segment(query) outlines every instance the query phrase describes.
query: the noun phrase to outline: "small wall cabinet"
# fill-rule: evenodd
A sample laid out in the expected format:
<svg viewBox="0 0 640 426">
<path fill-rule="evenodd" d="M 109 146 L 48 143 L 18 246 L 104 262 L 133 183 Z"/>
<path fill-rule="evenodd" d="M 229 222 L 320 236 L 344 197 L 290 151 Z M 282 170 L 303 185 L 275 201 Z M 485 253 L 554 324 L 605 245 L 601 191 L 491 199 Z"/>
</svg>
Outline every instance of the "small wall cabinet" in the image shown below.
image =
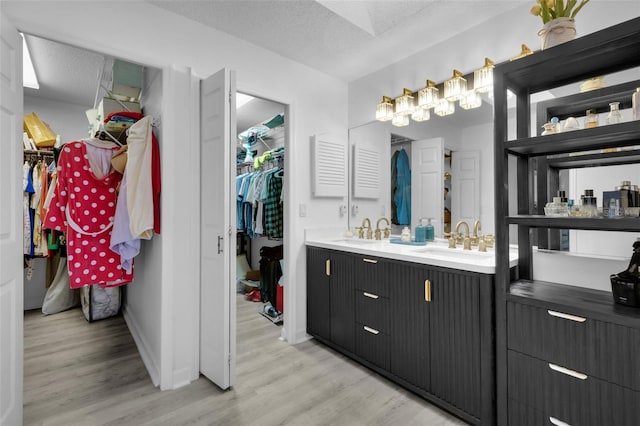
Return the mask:
<svg viewBox="0 0 640 426">
<path fill-rule="evenodd" d="M 640 310 L 614 305 L 611 293 L 534 280 L 532 253 L 536 234 L 543 246 L 557 246 L 554 236 L 558 229 L 640 232 L 640 218 L 614 218 L 549 217 L 541 214 L 543 204 L 557 189 L 557 174 L 549 170 L 640 163 L 640 120 L 542 136 L 530 136 L 530 95 L 586 79 L 640 67 L 640 17 L 623 23 L 517 60 L 500 64 L 494 69 L 496 260 L 496 355 L 497 424 L 502 425 L 566 424 L 581 425 L 637 425 L 640 420 L 640 363 L 637 356 L 640 328 Z M 622 85 L 558 99 L 541 107 L 537 114 L 574 114 L 588 104 L 601 109 L 613 98 L 627 105 L 633 90 L 619 96 L 631 86 Z M 509 225 L 516 229 L 518 237 L 518 280 L 513 281 L 509 275 Z M 507 88 L 516 95 L 516 140 L 508 140 Z M 509 199 L 509 156 L 516 156 L 517 180 L 517 199 Z M 533 190 L 537 185 L 539 205 L 535 207 Z M 516 208 L 510 211 L 510 201 Z"/>
<path fill-rule="evenodd" d="M 307 247 L 308 279 L 308 333 L 324 343 L 338 350 L 432 402 L 454 413 L 470 424 L 495 424 L 494 394 L 493 276 L 382 258 L 365 256 L 312 247 Z M 337 320 L 345 335 L 354 332 L 355 342 L 353 349 L 334 339 L 337 334 L 327 332 Z M 343 263 L 352 265 L 353 274 L 337 274 L 337 266 L 332 266 L 331 277 L 326 277 L 326 263 L 341 258 Z M 318 327 L 318 315 L 330 319 L 331 324 Z M 328 314 L 335 302 L 344 315 Z M 353 296 L 344 294 L 349 288 Z"/>
</svg>

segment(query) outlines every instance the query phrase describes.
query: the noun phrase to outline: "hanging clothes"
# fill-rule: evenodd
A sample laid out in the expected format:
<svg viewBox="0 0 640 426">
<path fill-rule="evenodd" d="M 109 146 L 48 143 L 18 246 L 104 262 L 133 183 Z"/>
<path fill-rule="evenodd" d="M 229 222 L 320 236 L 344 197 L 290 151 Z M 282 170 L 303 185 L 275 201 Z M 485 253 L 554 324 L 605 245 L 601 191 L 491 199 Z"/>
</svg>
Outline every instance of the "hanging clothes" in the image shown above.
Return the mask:
<svg viewBox="0 0 640 426">
<path fill-rule="evenodd" d="M 117 145 L 105 141 L 87 140 L 71 142 L 65 145 L 59 157 L 57 185 L 43 225 L 47 228 L 67 232 L 67 260 L 71 288 L 79 288 L 87 285 L 98 284 L 102 287 L 117 286 L 131 282 L 133 278 L 133 270 L 130 274 L 121 266 L 118 255 L 109 248 L 111 229 L 113 224 L 116 207 L 116 189 L 123 176 L 110 169 L 110 160 L 118 149 Z"/>
<path fill-rule="evenodd" d="M 397 176 L 396 191 L 394 196 L 394 200 L 397 208 L 397 217 L 399 225 L 410 225 L 411 221 L 411 173 L 408 156 L 405 150 L 402 148 L 399 152 L 397 160 Z"/>
<path fill-rule="evenodd" d="M 397 210 L 397 206 L 395 202 L 395 196 L 397 184 L 397 162 L 399 151 L 395 151 L 391 158 L 391 223 L 398 225 Z"/>
</svg>

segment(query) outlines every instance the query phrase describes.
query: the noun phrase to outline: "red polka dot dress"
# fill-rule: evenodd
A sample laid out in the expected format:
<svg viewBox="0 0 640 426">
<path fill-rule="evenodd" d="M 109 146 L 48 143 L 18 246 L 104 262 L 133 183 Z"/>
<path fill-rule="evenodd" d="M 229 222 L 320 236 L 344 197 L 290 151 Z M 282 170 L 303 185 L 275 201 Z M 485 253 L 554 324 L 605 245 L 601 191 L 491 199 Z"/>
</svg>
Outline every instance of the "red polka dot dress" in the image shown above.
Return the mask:
<svg viewBox="0 0 640 426">
<path fill-rule="evenodd" d="M 133 268 L 129 274 L 121 267 L 119 255 L 110 249 L 111 229 L 113 225 L 117 198 L 116 189 L 122 178 L 121 174 L 113 170 L 99 179 L 93 171 L 85 143 L 80 141 L 67 143 L 62 150 L 58 162 L 58 178 L 54 194 L 43 227 L 67 232 L 67 261 L 71 288 L 79 288 L 87 285 L 98 284 L 102 287 L 114 287 L 133 281 Z M 116 152 L 117 148 L 108 147 L 100 150 L 108 159 Z M 96 151 L 92 146 L 92 153 Z"/>
</svg>

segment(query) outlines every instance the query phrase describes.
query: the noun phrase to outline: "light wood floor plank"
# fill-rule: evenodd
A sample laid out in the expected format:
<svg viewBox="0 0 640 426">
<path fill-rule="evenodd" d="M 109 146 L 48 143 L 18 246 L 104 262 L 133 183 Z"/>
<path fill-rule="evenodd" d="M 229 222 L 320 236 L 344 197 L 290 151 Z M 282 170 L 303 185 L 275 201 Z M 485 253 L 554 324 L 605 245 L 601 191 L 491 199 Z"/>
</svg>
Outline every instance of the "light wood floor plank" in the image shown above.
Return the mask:
<svg viewBox="0 0 640 426">
<path fill-rule="evenodd" d="M 174 391 L 161 391 L 152 384 L 122 316 L 88 324 L 79 308 L 47 317 L 34 310 L 25 313 L 24 398 L 24 422 L 30 426 L 97 426 L 262 425 L 414 425 L 449 426 L 466 424 L 338 353 L 312 340 L 293 346 L 279 340 L 281 328 L 258 314 L 261 303 L 247 302 L 238 294 L 237 327 L 237 383 L 231 390 L 222 391 L 203 377 L 189 385 Z"/>
</svg>

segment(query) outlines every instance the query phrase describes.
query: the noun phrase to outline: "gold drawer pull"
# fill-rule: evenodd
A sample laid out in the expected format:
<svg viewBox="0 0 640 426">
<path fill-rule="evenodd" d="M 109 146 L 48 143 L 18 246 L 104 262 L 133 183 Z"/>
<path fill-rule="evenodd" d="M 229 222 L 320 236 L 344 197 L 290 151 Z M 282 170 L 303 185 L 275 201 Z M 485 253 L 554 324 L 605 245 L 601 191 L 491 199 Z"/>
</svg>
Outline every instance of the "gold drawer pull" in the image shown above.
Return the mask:
<svg viewBox="0 0 640 426">
<path fill-rule="evenodd" d="M 572 377 L 582 380 L 586 380 L 588 376 L 585 374 L 559 366 L 555 364 L 549 363 L 549 368 L 553 370 Z"/>
<path fill-rule="evenodd" d="M 571 425 L 558 419 L 553 417 L 549 417 L 549 421 L 554 425 L 559 426 L 571 426 Z"/>
<path fill-rule="evenodd" d="M 331 274 L 331 268 L 330 259 L 328 259 L 327 258 L 325 268 L 326 266 L 325 272 L 327 276 L 330 276 Z"/>
<path fill-rule="evenodd" d="M 363 326 L 364 330 L 375 335 L 379 334 L 379 331 L 374 329 L 367 326 Z"/>
<path fill-rule="evenodd" d="M 378 261 L 373 259 L 363 258 L 363 261 L 367 263 L 377 264 L 378 262 Z"/>
<path fill-rule="evenodd" d="M 426 279 L 424 283 L 425 283 L 425 301 L 427 302 L 431 302 L 431 284 L 430 280 Z"/>
<path fill-rule="evenodd" d="M 549 310 L 548 309 L 548 314 L 552 316 L 577 322 L 581 323 L 586 321 L 586 318 L 560 312 Z"/>
<path fill-rule="evenodd" d="M 363 295 L 370 298 L 374 299 L 378 299 L 379 297 L 380 296 L 371 293 L 365 292 L 363 292 Z"/>
</svg>

